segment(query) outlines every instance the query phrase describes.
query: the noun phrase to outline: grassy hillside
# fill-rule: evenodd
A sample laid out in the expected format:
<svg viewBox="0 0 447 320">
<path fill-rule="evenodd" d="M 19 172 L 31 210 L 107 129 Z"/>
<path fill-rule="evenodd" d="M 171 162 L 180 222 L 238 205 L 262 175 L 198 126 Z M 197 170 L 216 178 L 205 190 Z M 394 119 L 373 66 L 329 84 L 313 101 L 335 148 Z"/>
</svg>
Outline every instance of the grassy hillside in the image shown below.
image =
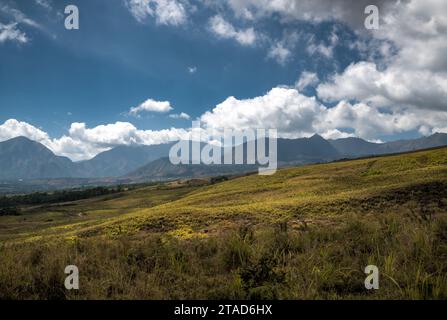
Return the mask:
<svg viewBox="0 0 447 320">
<path fill-rule="evenodd" d="M 56 298 L 60 299 L 111 298 L 170 299 L 246 298 L 289 299 L 312 298 L 347 299 L 356 298 L 366 299 L 386 298 L 447 299 L 447 148 L 401 155 L 284 169 L 273 176 L 252 175 L 212 185 L 203 180 L 163 184 L 69 203 L 23 207 L 19 216 L 0 216 L 0 298 Z M 64 267 L 70 264 L 78 265 L 81 275 L 79 292 L 69 292 L 64 289 Z M 364 288 L 364 268 L 370 264 L 377 265 L 381 273 L 379 290 L 371 292 Z"/>
</svg>

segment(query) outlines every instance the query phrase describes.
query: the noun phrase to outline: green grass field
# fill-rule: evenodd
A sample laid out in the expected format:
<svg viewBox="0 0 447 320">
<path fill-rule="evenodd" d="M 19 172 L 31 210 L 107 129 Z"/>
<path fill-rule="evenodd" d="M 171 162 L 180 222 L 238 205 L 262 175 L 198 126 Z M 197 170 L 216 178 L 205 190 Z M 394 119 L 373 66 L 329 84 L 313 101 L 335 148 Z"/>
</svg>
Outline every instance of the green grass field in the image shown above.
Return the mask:
<svg viewBox="0 0 447 320">
<path fill-rule="evenodd" d="M 20 216 L 0 216 L 0 299 L 406 299 L 447 299 L 447 148 L 400 155 L 283 169 L 273 176 L 251 175 L 215 184 L 198 181 L 153 185 L 133 190 L 74 202 L 22 207 Z M 65 265 L 77 265 L 80 271 L 80 291 L 67 291 L 64 287 Z M 364 287 L 364 267 L 376 264 L 380 271 L 380 289 L 369 291 Z"/>
</svg>

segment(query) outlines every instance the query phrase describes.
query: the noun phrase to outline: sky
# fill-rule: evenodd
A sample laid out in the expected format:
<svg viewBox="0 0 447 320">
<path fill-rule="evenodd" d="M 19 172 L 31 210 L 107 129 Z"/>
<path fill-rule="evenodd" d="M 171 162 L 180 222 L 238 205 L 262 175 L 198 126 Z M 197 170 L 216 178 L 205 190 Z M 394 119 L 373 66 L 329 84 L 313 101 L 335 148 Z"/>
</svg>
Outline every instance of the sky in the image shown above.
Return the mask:
<svg viewBox="0 0 447 320">
<path fill-rule="evenodd" d="M 447 1 L 440 0 L 178 0 L 0 0 L 0 142 L 22 135 L 42 143 L 56 153 L 76 161 L 88 159 L 117 145 L 142 144 L 158 144 L 187 137 L 193 120 L 200 120 L 203 128 L 276 128 L 281 137 L 290 138 L 307 137 L 317 133 L 328 139 L 355 137 L 377 142 L 416 137 L 447 131 L 447 17 Z M 79 9 L 79 30 L 65 29 L 65 7 L 73 4 Z M 365 29 L 365 8 L 372 4 L 379 8 L 379 29 Z"/>
</svg>

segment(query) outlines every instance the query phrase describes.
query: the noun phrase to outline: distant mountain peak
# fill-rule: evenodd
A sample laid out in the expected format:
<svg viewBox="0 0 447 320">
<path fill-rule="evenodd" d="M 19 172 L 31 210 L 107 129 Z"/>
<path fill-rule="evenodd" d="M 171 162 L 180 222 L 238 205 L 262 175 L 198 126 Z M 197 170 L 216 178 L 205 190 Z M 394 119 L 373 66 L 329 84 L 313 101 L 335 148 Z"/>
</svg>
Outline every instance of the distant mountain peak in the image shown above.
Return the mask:
<svg viewBox="0 0 447 320">
<path fill-rule="evenodd" d="M 10 139 L 8 140 L 10 141 L 17 140 L 21 140 L 32 141 L 32 140 L 24 136 L 16 136 L 18 137 L 14 137 Z"/>
<path fill-rule="evenodd" d="M 309 138 L 309 139 L 314 140 L 324 140 L 326 141 L 326 139 L 324 139 L 321 135 L 317 134 L 314 134 L 314 135 Z"/>
<path fill-rule="evenodd" d="M 5 141 L 3 142 L 15 143 L 13 142 L 20 143 L 18 142 L 29 143 L 36 144 L 37 142 L 28 138 L 24 136 L 18 136 L 13 138 L 12 138 Z"/>
<path fill-rule="evenodd" d="M 442 138 L 447 137 L 447 133 L 436 132 L 436 133 L 433 134 L 433 135 L 425 137 L 426 138 L 433 137 L 438 138 Z"/>
<path fill-rule="evenodd" d="M 3 149 L 7 148 L 9 150 L 13 150 L 13 149 L 17 150 L 21 149 L 24 151 L 29 152 L 33 152 L 33 150 L 37 150 L 40 152 L 52 153 L 52 151 L 42 144 L 36 141 L 30 139 L 24 136 L 18 136 L 5 141 L 1 142 L 2 146 Z"/>
<path fill-rule="evenodd" d="M 56 156 L 52 151 L 40 143 L 21 136 L 20 136 L 0 143 L 0 179 L 7 180 L 29 179 L 50 178 L 64 178 L 73 176 L 73 163 L 68 158 Z"/>
</svg>

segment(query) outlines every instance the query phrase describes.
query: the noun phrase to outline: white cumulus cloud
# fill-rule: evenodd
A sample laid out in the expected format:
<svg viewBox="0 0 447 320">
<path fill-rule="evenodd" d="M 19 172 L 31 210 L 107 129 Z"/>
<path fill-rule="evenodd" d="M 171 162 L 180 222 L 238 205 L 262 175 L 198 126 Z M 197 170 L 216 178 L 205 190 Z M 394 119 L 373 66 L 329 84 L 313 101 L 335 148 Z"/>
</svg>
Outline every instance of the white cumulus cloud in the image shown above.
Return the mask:
<svg viewBox="0 0 447 320">
<path fill-rule="evenodd" d="M 444 132 L 447 125 L 447 112 L 441 111 L 434 111 L 428 114 L 424 110 L 407 108 L 405 109 L 387 110 L 365 103 L 352 103 L 342 100 L 334 107 L 328 107 L 318 102 L 316 98 L 303 95 L 297 89 L 291 88 L 277 87 L 262 96 L 241 100 L 231 97 L 227 99 L 212 110 L 202 115 L 201 120 L 206 127 L 239 129 L 256 128 L 276 128 L 280 136 L 293 138 L 313 135 L 315 132 L 326 138 L 338 138 L 350 136 L 355 136 L 370 140 L 376 140 L 383 136 L 412 131 L 417 131 L 425 135 L 437 132 Z"/>
<path fill-rule="evenodd" d="M 418 1 L 414 0 L 399 1 L 395 0 L 360 0 L 356 1 L 332 0 L 229 0 L 225 1 L 238 18 L 250 17 L 249 21 L 278 17 L 285 26 L 290 22 L 301 21 L 313 22 L 338 21 L 350 26 L 356 33 L 356 38 L 352 42 L 352 47 L 360 50 L 364 60 L 350 65 L 346 70 L 342 70 L 320 86 L 318 92 L 323 99 L 333 102 L 338 102 L 343 99 L 369 103 L 384 107 L 403 110 L 407 107 L 436 110 L 447 110 L 447 47 L 447 1 L 441 0 Z M 333 58 L 335 49 L 340 40 L 334 30 L 326 41 L 312 37 L 305 47 L 309 54 L 316 54 L 328 58 Z M 380 29 L 369 32 L 364 27 L 365 16 L 364 9 L 369 5 L 378 5 L 380 14 Z M 270 50 L 269 57 L 278 59 L 282 63 L 287 60 L 290 48 L 278 42 Z"/>
<path fill-rule="evenodd" d="M 21 122 L 15 119 L 9 119 L 0 125 L 0 141 L 8 140 L 16 137 L 23 136 L 38 142 L 49 140 L 49 137 L 47 133 L 25 122 Z"/>
<path fill-rule="evenodd" d="M 447 18 L 445 14 L 447 10 L 447 2 L 442 0 L 430 0 L 426 1 L 410 1 L 400 2 L 382 12 L 383 22 L 379 30 L 372 33 L 372 37 L 385 43 L 377 49 L 386 51 L 384 61 L 363 61 L 352 64 L 342 72 L 334 75 L 331 79 L 318 87 L 318 93 L 324 99 L 330 101 L 336 101 L 344 99 L 370 102 L 381 107 L 396 108 L 405 108 L 409 106 L 415 108 L 447 111 L 447 59 Z M 395 52 L 389 50 L 389 43 L 395 47 Z M 377 43 L 373 41 L 373 45 L 377 47 Z"/>
<path fill-rule="evenodd" d="M 140 104 L 139 106 L 133 107 L 130 109 L 129 114 L 136 116 L 143 112 L 144 112 L 166 113 L 172 111 L 173 109 L 169 101 L 158 101 L 151 99 L 147 99 L 147 100 Z"/>
<path fill-rule="evenodd" d="M 209 19 L 210 28 L 213 33 L 219 37 L 226 39 L 232 39 L 236 41 L 240 44 L 245 46 L 249 46 L 253 45 L 256 41 L 258 37 L 254 29 L 252 28 L 240 29 L 236 29 L 231 23 L 227 21 L 220 15 L 217 15 Z"/>
<path fill-rule="evenodd" d="M 255 128 L 277 128 L 283 135 L 292 134 L 299 136 L 315 134 L 313 124 L 318 114 L 324 112 L 325 108 L 318 103 L 315 98 L 302 95 L 296 89 L 280 88 L 274 88 L 265 95 L 251 99 L 239 100 L 234 97 L 230 97 L 210 111 L 201 116 L 201 120 L 207 127 L 240 129 Z"/>
<path fill-rule="evenodd" d="M 129 145 L 136 144 L 149 145 L 160 144 L 181 139 L 188 139 L 189 130 L 173 128 L 162 130 L 139 130 L 133 124 L 126 122 L 117 122 L 112 124 L 100 125 L 89 129 L 85 123 L 72 123 L 67 134 L 59 138 L 52 138 L 45 132 L 37 128 L 30 124 L 13 119 L 10 119 L 0 126 L 0 141 L 4 141 L 16 137 L 23 136 L 41 143 L 58 155 L 66 156 L 76 161 L 90 159 L 99 153 L 110 149 L 119 145 Z"/>
</svg>

